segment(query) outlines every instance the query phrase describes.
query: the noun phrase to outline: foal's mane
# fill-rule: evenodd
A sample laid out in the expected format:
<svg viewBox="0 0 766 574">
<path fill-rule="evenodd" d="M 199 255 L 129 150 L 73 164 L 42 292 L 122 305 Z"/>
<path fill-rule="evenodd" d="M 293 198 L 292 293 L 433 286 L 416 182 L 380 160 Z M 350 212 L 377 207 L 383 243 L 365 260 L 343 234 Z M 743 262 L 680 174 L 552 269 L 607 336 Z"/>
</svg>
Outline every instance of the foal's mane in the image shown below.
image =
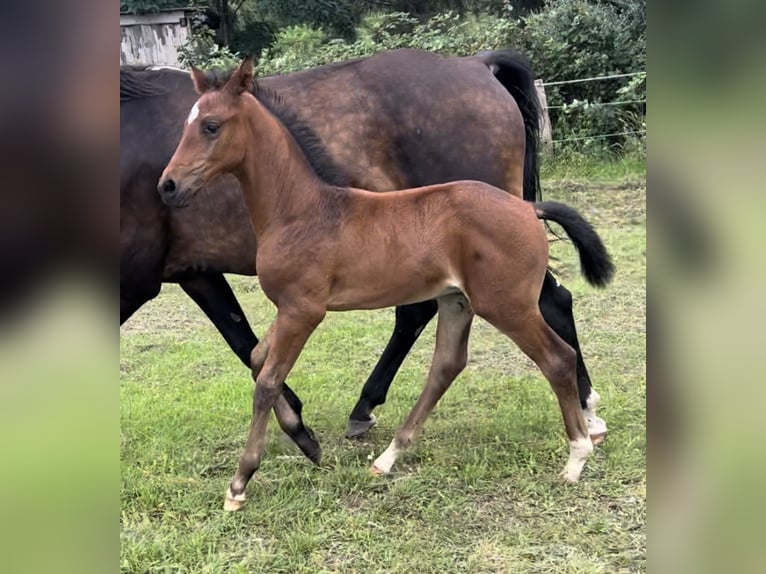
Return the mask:
<svg viewBox="0 0 766 574">
<path fill-rule="evenodd" d="M 332 161 L 320 139 L 309 125 L 294 111 L 286 105 L 281 95 L 271 89 L 261 85 L 255 80 L 252 93 L 272 114 L 276 116 L 293 137 L 303 152 L 317 176 L 329 185 L 340 187 L 349 187 L 351 180 L 348 175 Z M 209 88 L 217 90 L 223 87 L 235 70 L 213 70 L 204 72 Z"/>
<path fill-rule="evenodd" d="M 163 94 L 168 91 L 166 87 L 159 85 L 156 81 L 157 76 L 155 72 L 150 72 L 146 70 L 144 66 L 126 65 L 128 66 L 120 66 L 120 103 Z"/>
</svg>

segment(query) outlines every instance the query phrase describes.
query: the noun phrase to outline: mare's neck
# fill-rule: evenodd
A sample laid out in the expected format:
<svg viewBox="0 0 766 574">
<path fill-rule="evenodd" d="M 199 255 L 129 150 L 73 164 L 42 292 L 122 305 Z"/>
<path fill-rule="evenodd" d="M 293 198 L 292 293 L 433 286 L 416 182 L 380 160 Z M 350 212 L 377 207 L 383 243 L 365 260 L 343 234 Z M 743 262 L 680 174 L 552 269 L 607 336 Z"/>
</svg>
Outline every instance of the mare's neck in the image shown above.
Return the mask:
<svg viewBox="0 0 766 574">
<path fill-rule="evenodd" d="M 244 159 L 240 167 L 234 174 L 239 181 L 256 235 L 260 236 L 270 227 L 293 221 L 298 217 L 313 217 L 322 187 L 327 186 L 315 173 L 304 153 L 289 131 L 263 104 L 253 97 L 248 99 L 248 118 L 250 126 L 249 140 Z"/>
</svg>

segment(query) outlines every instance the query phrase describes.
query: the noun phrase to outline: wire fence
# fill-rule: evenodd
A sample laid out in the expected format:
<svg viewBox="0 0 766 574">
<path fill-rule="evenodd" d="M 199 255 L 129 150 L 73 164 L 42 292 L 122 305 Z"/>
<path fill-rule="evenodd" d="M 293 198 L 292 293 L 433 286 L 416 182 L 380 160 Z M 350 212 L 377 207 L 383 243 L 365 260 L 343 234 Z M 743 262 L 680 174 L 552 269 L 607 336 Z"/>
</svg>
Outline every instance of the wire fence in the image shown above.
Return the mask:
<svg viewBox="0 0 766 574">
<path fill-rule="evenodd" d="M 646 99 L 633 100 L 618 100 L 606 102 L 574 102 L 567 104 L 549 106 L 545 105 L 545 120 L 550 127 L 547 110 L 564 109 L 571 111 L 596 107 L 646 104 Z M 560 80 L 547 82 L 541 81 L 536 82 L 541 87 L 599 81 L 622 78 L 626 78 L 646 75 L 646 71 L 632 72 L 566 80 Z M 567 138 L 554 139 L 549 135 L 548 143 L 552 145 L 570 142 L 600 139 L 629 135 L 641 135 L 646 133 L 646 129 L 630 130 L 601 134 L 596 134 Z"/>
</svg>

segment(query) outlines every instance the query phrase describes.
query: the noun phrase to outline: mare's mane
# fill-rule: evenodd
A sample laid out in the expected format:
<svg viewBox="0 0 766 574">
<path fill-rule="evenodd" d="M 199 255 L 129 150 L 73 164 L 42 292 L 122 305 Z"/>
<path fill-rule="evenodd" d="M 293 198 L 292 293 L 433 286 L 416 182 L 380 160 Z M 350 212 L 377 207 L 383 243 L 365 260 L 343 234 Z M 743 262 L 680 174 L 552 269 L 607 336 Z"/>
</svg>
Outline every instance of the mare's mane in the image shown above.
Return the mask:
<svg viewBox="0 0 766 574">
<path fill-rule="evenodd" d="M 351 181 L 347 174 L 332 161 L 320 139 L 313 130 L 292 109 L 288 108 L 280 94 L 269 88 L 262 86 L 256 80 L 251 93 L 275 116 L 276 116 L 293 137 L 303 152 L 317 176 L 325 182 L 333 186 L 342 187 L 348 187 Z M 234 71 L 213 70 L 204 72 L 208 85 L 213 89 L 221 89 L 226 83 Z"/>
<path fill-rule="evenodd" d="M 156 81 L 157 75 L 153 72 L 147 71 L 144 66 L 125 65 L 127 66 L 120 66 L 120 103 L 164 94 L 169 90 Z"/>
</svg>

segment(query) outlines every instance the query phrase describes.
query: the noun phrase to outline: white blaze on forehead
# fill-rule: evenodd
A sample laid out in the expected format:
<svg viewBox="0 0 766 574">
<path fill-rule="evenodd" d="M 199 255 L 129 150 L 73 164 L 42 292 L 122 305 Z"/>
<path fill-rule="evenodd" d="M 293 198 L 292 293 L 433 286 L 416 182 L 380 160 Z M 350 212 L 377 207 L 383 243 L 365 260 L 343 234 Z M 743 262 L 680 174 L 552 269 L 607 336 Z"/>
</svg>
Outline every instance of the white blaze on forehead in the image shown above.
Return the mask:
<svg viewBox="0 0 766 574">
<path fill-rule="evenodd" d="M 197 101 L 192 107 L 190 111 L 189 115 L 187 119 L 187 124 L 190 124 L 198 117 L 199 113 L 199 102 Z"/>
</svg>

